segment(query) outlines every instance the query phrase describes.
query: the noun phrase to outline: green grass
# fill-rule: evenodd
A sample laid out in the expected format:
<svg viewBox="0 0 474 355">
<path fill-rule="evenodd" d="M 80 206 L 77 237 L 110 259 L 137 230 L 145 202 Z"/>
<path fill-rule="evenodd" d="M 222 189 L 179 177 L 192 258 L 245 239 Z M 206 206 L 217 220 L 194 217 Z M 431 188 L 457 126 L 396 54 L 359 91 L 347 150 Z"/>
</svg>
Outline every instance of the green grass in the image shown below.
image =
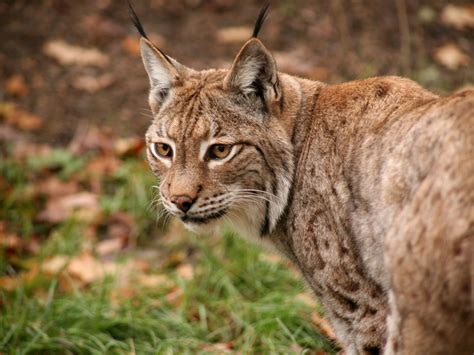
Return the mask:
<svg viewBox="0 0 474 355">
<path fill-rule="evenodd" d="M 64 179 L 77 179 L 85 190 L 89 188 L 84 168 L 89 157 L 78 158 L 64 151 L 55 151 L 53 156 L 35 160 L 30 164 L 7 157 L 0 161 L 0 221 L 7 221 L 8 232 L 17 234 L 27 241 L 34 236 L 40 237 L 40 249 L 34 252 L 0 250 L 0 352 L 7 354 L 128 354 L 221 353 L 226 348 L 238 353 L 305 353 L 317 351 L 334 352 L 332 345 L 317 330 L 311 322 L 311 314 L 318 310 L 296 297 L 305 291 L 302 281 L 286 263 L 265 258 L 261 251 L 237 237 L 230 231 L 215 236 L 196 236 L 189 233 L 168 231 L 156 220 L 156 211 L 150 207 L 151 187 L 155 182 L 140 158 L 125 158 L 117 172 L 101 178 L 100 204 L 104 221 L 95 222 L 95 235 L 84 238 L 91 223 L 71 218 L 59 224 L 35 223 L 34 216 L 43 208 L 46 200 L 28 200 L 26 191 L 46 174 L 56 174 Z M 42 262 L 58 255 L 70 258 L 94 247 L 101 239 L 108 216 L 119 211 L 129 213 L 135 220 L 138 246 L 113 256 L 113 262 L 121 265 L 138 260 L 147 260 L 149 268 L 133 271 L 125 281 L 122 273 L 108 276 L 87 286 L 81 285 L 68 274 L 61 271 L 52 276 L 41 272 Z M 7 276 L 20 280 L 15 288 L 2 289 L 1 279 Z M 143 275 L 150 277 L 161 277 L 162 281 L 150 287 L 137 281 Z M 187 277 L 178 271 L 183 264 L 193 269 L 193 277 Z M 35 264 L 41 271 L 33 272 Z"/>
</svg>

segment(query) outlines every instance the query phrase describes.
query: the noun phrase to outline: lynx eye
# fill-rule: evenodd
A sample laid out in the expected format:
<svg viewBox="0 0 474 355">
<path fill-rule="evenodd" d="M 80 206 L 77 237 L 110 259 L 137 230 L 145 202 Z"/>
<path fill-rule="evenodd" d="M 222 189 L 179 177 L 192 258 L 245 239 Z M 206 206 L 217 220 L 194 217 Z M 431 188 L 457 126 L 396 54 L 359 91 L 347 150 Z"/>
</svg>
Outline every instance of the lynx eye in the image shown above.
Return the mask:
<svg viewBox="0 0 474 355">
<path fill-rule="evenodd" d="M 210 147 L 209 151 L 209 155 L 210 159 L 216 160 L 220 160 L 224 159 L 229 156 L 229 155 L 231 151 L 232 147 L 231 145 L 221 144 L 215 144 Z"/>
<path fill-rule="evenodd" d="M 171 146 L 167 144 L 163 143 L 152 143 L 150 147 L 152 153 L 154 157 L 159 158 L 170 158 L 173 156 L 173 152 Z"/>
</svg>

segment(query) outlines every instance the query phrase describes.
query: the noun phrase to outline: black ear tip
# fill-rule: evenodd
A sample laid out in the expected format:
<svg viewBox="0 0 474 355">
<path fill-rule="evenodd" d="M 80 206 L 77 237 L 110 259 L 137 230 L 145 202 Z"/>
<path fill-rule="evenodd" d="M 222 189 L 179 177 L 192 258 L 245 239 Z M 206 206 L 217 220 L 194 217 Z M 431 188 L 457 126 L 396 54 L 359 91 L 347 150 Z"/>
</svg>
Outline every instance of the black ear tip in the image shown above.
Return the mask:
<svg viewBox="0 0 474 355">
<path fill-rule="evenodd" d="M 257 38 L 260 31 L 268 15 L 269 10 L 270 6 L 270 2 L 269 1 L 264 4 L 264 5 L 260 11 L 255 24 L 254 29 L 252 36 L 252 37 Z"/>
<path fill-rule="evenodd" d="M 130 0 L 127 0 L 128 5 L 130 14 L 130 17 L 135 27 L 142 37 L 148 39 L 148 37 L 145 32 L 140 20 L 139 19 L 131 4 Z"/>
</svg>

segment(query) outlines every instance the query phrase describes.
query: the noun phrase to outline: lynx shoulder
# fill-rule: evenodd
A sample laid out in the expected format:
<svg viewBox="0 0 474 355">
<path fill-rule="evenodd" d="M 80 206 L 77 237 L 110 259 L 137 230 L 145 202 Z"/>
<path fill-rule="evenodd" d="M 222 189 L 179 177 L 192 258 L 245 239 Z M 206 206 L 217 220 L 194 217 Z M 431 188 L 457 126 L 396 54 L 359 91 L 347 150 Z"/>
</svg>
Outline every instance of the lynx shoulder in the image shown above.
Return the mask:
<svg viewBox="0 0 474 355">
<path fill-rule="evenodd" d="M 380 77 L 334 85 L 297 78 L 278 72 L 274 57 L 257 37 L 266 15 L 266 7 L 258 17 L 253 37 L 244 44 L 229 69 L 196 71 L 171 58 L 150 42 L 134 13 L 134 21 L 141 34 L 141 54 L 150 82 L 149 100 L 154 118 L 146 134 L 148 163 L 160 180 L 160 198 L 167 211 L 193 230 L 213 228 L 230 218 L 243 235 L 272 244 L 295 263 L 325 307 L 327 315 L 346 354 L 471 354 L 474 350 L 473 278 L 474 198 L 474 91 L 467 90 L 447 97 L 439 97 L 409 80 L 397 77 Z"/>
</svg>

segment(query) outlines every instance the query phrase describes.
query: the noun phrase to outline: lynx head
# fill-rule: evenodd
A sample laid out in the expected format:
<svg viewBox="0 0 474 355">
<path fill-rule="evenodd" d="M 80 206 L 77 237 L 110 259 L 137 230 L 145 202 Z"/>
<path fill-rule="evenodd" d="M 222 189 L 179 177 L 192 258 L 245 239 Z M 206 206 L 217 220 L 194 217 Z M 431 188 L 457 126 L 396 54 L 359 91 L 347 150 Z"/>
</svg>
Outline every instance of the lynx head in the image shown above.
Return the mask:
<svg viewBox="0 0 474 355">
<path fill-rule="evenodd" d="M 188 228 L 197 229 L 227 220 L 238 227 L 245 227 L 244 233 L 260 236 L 271 232 L 275 227 L 286 206 L 293 172 L 293 159 L 290 138 L 281 121 L 282 92 L 274 58 L 257 37 L 267 12 L 268 6 L 261 11 L 256 24 L 254 34 L 242 47 L 229 70 L 212 70 L 196 71 L 181 64 L 164 53 L 149 41 L 134 13 L 135 23 L 142 35 L 141 44 L 141 56 L 150 81 L 149 103 L 153 114 L 153 120 L 146 134 L 148 162 L 152 170 L 160 180 L 160 198 L 166 210 L 183 221 Z"/>
</svg>

